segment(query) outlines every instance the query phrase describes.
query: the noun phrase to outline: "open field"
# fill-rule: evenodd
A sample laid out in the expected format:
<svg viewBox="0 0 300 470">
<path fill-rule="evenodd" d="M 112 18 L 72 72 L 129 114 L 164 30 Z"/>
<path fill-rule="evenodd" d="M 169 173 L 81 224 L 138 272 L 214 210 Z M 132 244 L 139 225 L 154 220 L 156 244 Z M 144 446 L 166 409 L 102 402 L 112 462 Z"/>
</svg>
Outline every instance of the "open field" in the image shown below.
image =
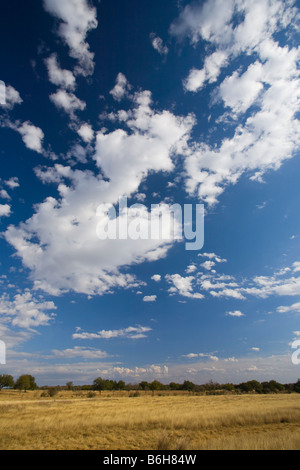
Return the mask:
<svg viewBox="0 0 300 470">
<path fill-rule="evenodd" d="M 199 396 L 186 394 L 145 394 L 141 393 L 137 396 L 124 392 L 96 393 L 92 399 L 84 392 L 61 392 L 53 398 L 43 398 L 40 391 L 28 392 L 7 391 L 3 390 L 0 394 L 0 450 L 21 449 L 98 450 L 164 450 L 229 449 L 298 450 L 300 446 L 300 394 Z"/>
</svg>

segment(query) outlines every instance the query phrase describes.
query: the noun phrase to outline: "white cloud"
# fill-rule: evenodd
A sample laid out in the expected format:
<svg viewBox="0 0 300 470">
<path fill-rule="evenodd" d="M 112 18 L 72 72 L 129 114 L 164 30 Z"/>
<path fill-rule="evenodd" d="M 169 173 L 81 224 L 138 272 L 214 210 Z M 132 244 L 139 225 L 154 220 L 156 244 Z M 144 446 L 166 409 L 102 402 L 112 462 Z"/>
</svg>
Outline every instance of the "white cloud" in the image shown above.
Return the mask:
<svg viewBox="0 0 300 470">
<path fill-rule="evenodd" d="M 76 333 L 73 334 L 72 338 L 75 339 L 89 340 L 98 339 L 113 339 L 118 338 L 135 339 L 139 339 L 146 338 L 148 333 L 153 330 L 148 327 L 139 326 L 135 327 L 129 327 L 124 329 L 114 330 L 103 330 L 96 333 L 92 333 L 82 332 L 81 328 L 77 328 Z"/>
<path fill-rule="evenodd" d="M 14 177 L 10 178 L 11 179 L 5 181 L 4 184 L 10 188 L 10 189 L 14 189 L 20 186 L 18 177 Z"/>
<path fill-rule="evenodd" d="M 151 33 L 150 36 L 151 42 L 153 47 L 160 55 L 165 56 L 168 54 L 169 50 L 167 46 L 166 46 L 161 38 L 154 33 Z"/>
<path fill-rule="evenodd" d="M 161 280 L 161 275 L 157 274 L 154 275 L 150 278 L 156 282 L 160 282 Z"/>
<path fill-rule="evenodd" d="M 99 371 L 101 375 L 108 377 L 120 377 L 130 379 L 130 378 L 134 380 L 139 381 L 144 378 L 150 381 L 155 379 L 164 378 L 168 377 L 169 369 L 167 366 L 155 365 L 150 365 L 152 366 L 138 367 L 131 368 L 116 366 L 112 366 L 104 368 Z"/>
<path fill-rule="evenodd" d="M 50 57 L 45 60 L 48 72 L 50 82 L 60 87 L 71 90 L 74 90 L 76 85 L 76 80 L 74 74 L 68 70 L 64 70 L 60 68 L 56 54 L 52 54 Z"/>
<path fill-rule="evenodd" d="M 216 356 L 212 354 L 196 353 L 190 353 L 186 355 L 181 356 L 189 359 L 202 358 L 206 358 L 213 361 L 218 362 L 219 360 L 220 359 Z"/>
<path fill-rule="evenodd" d="M 298 303 L 296 303 L 290 306 L 281 306 L 277 308 L 277 311 L 280 313 L 288 313 L 293 312 L 300 313 L 300 302 Z"/>
<path fill-rule="evenodd" d="M 187 274 L 191 274 L 196 271 L 197 271 L 197 269 L 196 265 L 192 264 L 193 265 L 189 265 L 186 269 L 186 272 Z"/>
<path fill-rule="evenodd" d="M 127 79 L 124 74 L 120 73 L 119 73 L 117 77 L 115 86 L 110 92 L 110 93 L 116 101 L 121 101 L 124 97 L 128 95 L 128 93 L 131 88 L 130 84 L 129 84 Z"/>
<path fill-rule="evenodd" d="M 300 272 L 300 262 L 295 262 L 292 267 L 294 272 L 297 273 L 295 272 Z"/>
<path fill-rule="evenodd" d="M 240 311 L 239 310 L 235 311 L 227 312 L 228 317 L 229 316 L 236 317 L 241 317 L 246 316 Z"/>
<path fill-rule="evenodd" d="M 42 147 L 44 136 L 44 132 L 38 127 L 34 125 L 27 121 L 28 122 L 24 122 L 21 126 L 16 128 L 17 132 L 21 134 L 23 142 L 28 149 L 41 153 L 43 152 L 43 145 Z"/>
<path fill-rule="evenodd" d="M 4 92 L 3 100 L 0 100 L 0 107 L 2 107 L 8 110 L 12 110 L 13 109 L 15 105 L 20 104 L 23 102 L 22 98 L 21 98 L 19 93 L 15 88 L 10 85 L 6 85 L 2 82 L 3 84 L 1 88 Z"/>
<path fill-rule="evenodd" d="M 4 199 L 10 200 L 11 198 L 10 196 L 5 189 L 1 189 L 3 190 L 0 190 L 0 196 L 3 200 Z"/>
<path fill-rule="evenodd" d="M 201 264 L 202 267 L 207 270 L 211 270 L 215 265 L 215 262 L 211 261 L 208 260 Z"/>
<path fill-rule="evenodd" d="M 219 257 L 219 256 L 214 253 L 201 253 L 197 255 L 200 257 L 207 258 L 211 261 L 213 261 L 217 263 L 225 263 L 228 261 L 225 259 L 223 259 Z"/>
<path fill-rule="evenodd" d="M 35 298 L 30 291 L 26 291 L 22 294 L 16 294 L 12 301 L 7 294 L 3 294 L 0 298 L 0 313 L 2 316 L 2 321 L 11 323 L 11 325 L 26 329 L 48 325 L 53 318 L 53 312 L 56 308 L 55 304 L 51 301 L 45 301 Z M 52 313 L 47 313 L 52 310 Z"/>
<path fill-rule="evenodd" d="M 173 274 L 175 275 L 166 275 L 166 279 L 169 284 L 172 284 L 172 286 L 169 290 L 170 293 L 176 293 L 182 296 L 195 299 L 202 299 L 204 298 L 203 294 L 195 292 L 194 294 L 193 289 L 194 289 L 193 282 L 196 279 L 192 276 L 184 277 L 178 274 Z"/>
<path fill-rule="evenodd" d="M 200 5 L 188 5 L 171 27 L 171 34 L 181 38 L 189 37 L 193 45 L 204 39 L 215 51 L 206 58 L 203 70 L 192 69 L 184 85 L 187 90 L 196 91 L 219 79 L 221 70 L 225 70 L 227 63 L 233 63 L 235 58 L 247 55 L 254 58 L 248 67 L 242 67 L 234 71 L 215 87 L 212 104 L 218 104 L 217 97 L 224 104 L 225 110 L 224 116 L 231 117 L 232 137 L 227 137 L 216 147 L 203 142 L 192 146 L 186 154 L 186 186 L 189 193 L 194 194 L 198 193 L 200 199 L 211 205 L 216 204 L 227 185 L 236 184 L 242 174 L 247 173 L 253 181 L 262 181 L 263 174 L 269 170 L 278 170 L 284 161 L 294 156 L 300 143 L 300 126 L 296 116 L 300 91 L 299 69 L 297 65 L 300 51 L 289 46 L 282 47 L 275 41 L 273 34 L 285 30 L 297 16 L 297 10 L 293 8 L 293 2 L 283 2 L 279 0 L 230 0 L 226 3 L 220 0 L 209 0 Z M 243 117 L 236 123 L 237 116 Z M 213 57 L 218 58 L 214 64 Z M 206 65 L 211 61 L 210 68 Z"/>
<path fill-rule="evenodd" d="M 85 123 L 86 124 L 82 124 L 80 128 L 79 128 L 77 132 L 82 139 L 85 143 L 90 143 L 94 138 L 94 132 L 92 128 L 89 124 Z"/>
<path fill-rule="evenodd" d="M 61 21 L 58 30 L 58 34 L 69 47 L 70 51 L 70 56 L 78 60 L 78 65 L 75 69 L 76 73 L 86 76 L 92 74 L 94 70 L 94 54 L 90 52 L 88 43 L 86 42 L 87 34 L 98 26 L 96 8 L 90 6 L 87 0 L 66 0 L 62 2 L 61 0 L 44 0 L 43 2 L 45 10 Z"/>
<path fill-rule="evenodd" d="M 58 295 L 64 292 L 72 291 L 93 295 L 111 293 L 114 289 L 136 287 L 141 284 L 131 275 L 121 273 L 122 267 L 145 261 L 157 260 L 165 256 L 174 240 L 160 235 L 156 239 L 138 240 L 127 239 L 115 240 L 99 240 L 96 230 L 99 224 L 108 223 L 107 204 L 117 204 L 121 195 L 129 196 L 137 192 L 142 181 L 152 171 L 171 171 L 174 167 L 173 160 L 187 144 L 194 121 L 193 116 L 179 117 L 168 111 L 156 111 L 152 109 L 151 92 L 144 91 L 135 94 L 131 97 L 132 105 L 116 130 L 109 132 L 102 130 L 97 133 L 96 148 L 93 158 L 97 167 L 95 173 L 57 164 L 44 170 L 40 169 L 36 170 L 37 176 L 45 183 L 54 183 L 57 187 L 59 195 L 56 199 L 50 196 L 36 206 L 33 216 L 25 222 L 16 227 L 10 226 L 6 233 L 6 240 L 14 247 L 24 266 L 30 270 L 35 289 L 40 289 L 53 295 Z M 143 225 L 149 227 L 149 214 L 144 211 L 136 220 Z M 119 224 L 126 220 L 126 213 L 120 213 L 118 219 Z M 61 90 L 62 96 L 70 96 L 65 90 Z M 164 205 L 165 212 L 169 206 Z"/>
<path fill-rule="evenodd" d="M 205 58 L 204 67 L 203 69 L 192 69 L 184 82 L 184 87 L 187 91 L 194 92 L 198 92 L 208 82 L 209 84 L 214 83 L 217 79 L 219 75 L 221 68 L 227 64 L 228 58 L 226 53 L 222 51 L 218 51 Z"/>
<path fill-rule="evenodd" d="M 86 103 L 78 98 L 72 93 L 65 91 L 67 90 L 60 89 L 55 93 L 50 95 L 50 100 L 54 103 L 57 108 L 65 111 L 73 119 L 76 111 L 83 111 L 86 107 Z"/>
<path fill-rule="evenodd" d="M 220 96 L 223 100 L 226 107 L 230 107 L 234 113 L 245 113 L 257 99 L 264 88 L 263 81 L 264 80 L 263 67 L 261 63 L 257 61 L 249 66 L 245 73 L 241 75 L 236 71 L 230 76 L 226 78 L 220 86 L 219 93 Z"/>
<path fill-rule="evenodd" d="M 0 204 L 0 217 L 8 217 L 11 213 L 11 209 L 10 205 L 6 204 Z"/>
<path fill-rule="evenodd" d="M 143 301 L 146 302 L 156 302 L 157 298 L 157 295 L 151 295 L 149 296 L 144 296 Z"/>
<path fill-rule="evenodd" d="M 63 350 L 55 350 L 57 349 L 52 350 L 53 355 L 58 358 L 69 358 L 74 359 L 72 358 L 94 359 L 98 359 L 107 358 L 108 354 L 104 351 L 98 350 L 93 348 L 89 348 L 76 347 Z"/>
</svg>

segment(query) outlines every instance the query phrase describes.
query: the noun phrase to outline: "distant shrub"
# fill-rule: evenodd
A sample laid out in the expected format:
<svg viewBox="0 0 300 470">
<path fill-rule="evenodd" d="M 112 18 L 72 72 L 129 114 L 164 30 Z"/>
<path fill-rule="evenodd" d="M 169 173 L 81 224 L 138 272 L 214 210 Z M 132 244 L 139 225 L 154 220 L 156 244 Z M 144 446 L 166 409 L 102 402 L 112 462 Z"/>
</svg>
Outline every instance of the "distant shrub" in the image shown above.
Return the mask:
<svg viewBox="0 0 300 470">
<path fill-rule="evenodd" d="M 51 397 L 53 397 L 57 395 L 58 393 L 58 389 L 55 387 L 50 387 L 48 390 L 48 395 Z"/>
</svg>

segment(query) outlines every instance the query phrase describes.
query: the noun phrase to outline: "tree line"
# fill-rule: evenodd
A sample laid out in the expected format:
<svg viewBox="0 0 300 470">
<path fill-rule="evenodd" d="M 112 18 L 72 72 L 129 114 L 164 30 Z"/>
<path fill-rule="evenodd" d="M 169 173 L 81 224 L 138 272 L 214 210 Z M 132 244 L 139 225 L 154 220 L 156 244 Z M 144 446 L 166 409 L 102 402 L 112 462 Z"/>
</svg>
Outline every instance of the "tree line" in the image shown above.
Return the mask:
<svg viewBox="0 0 300 470">
<path fill-rule="evenodd" d="M 143 381 L 137 384 L 127 384 L 122 380 L 117 381 L 106 379 L 99 377 L 94 380 L 92 384 L 86 385 L 74 385 L 73 382 L 67 382 L 65 386 L 60 386 L 52 387 L 46 386 L 38 387 L 35 378 L 31 375 L 26 374 L 21 376 L 15 381 L 12 375 L 0 375 L 0 390 L 4 388 L 22 390 L 26 392 L 28 390 L 44 390 L 55 389 L 56 391 L 65 390 L 70 390 L 75 391 L 79 390 L 94 391 L 112 391 L 116 390 L 139 391 L 185 391 L 199 393 L 213 394 L 225 392 L 230 393 L 256 393 L 260 394 L 277 393 L 291 393 L 293 392 L 300 393 L 300 379 L 295 383 L 282 384 L 274 380 L 262 382 L 253 380 L 236 384 L 229 383 L 221 384 L 211 381 L 201 386 L 190 381 L 185 381 L 181 383 L 172 382 L 168 384 L 163 384 L 157 380 L 151 382 Z"/>
</svg>

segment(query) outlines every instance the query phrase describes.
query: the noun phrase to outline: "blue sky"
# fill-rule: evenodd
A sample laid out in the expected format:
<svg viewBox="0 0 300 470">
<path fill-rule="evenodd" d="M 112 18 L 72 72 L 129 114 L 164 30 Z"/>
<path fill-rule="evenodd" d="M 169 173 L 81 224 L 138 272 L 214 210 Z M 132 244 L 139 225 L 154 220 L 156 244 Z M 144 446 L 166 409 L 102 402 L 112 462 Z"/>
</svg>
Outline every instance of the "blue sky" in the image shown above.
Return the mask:
<svg viewBox="0 0 300 470">
<path fill-rule="evenodd" d="M 299 339 L 300 290 L 299 147 L 299 12 L 297 2 L 276 0 L 132 1 L 129 5 L 124 1 L 50 0 L 21 2 L 14 0 L 3 3 L 1 18 L 1 86 L 6 98 L 0 105 L 1 172 L 0 179 L 0 290 L 0 339 L 7 344 L 6 365 L 0 365 L 0 372 L 13 374 L 32 373 L 39 384 L 90 383 L 98 376 L 130 382 L 158 379 L 165 383 L 188 380 L 201 384 L 209 380 L 238 383 L 250 379 L 294 382 L 300 376 L 299 367 L 291 363 L 293 341 Z M 96 229 L 100 219 L 105 221 L 105 204 L 117 205 L 120 196 L 127 196 L 129 205 L 142 203 L 147 217 L 153 204 L 205 205 L 205 243 L 200 251 L 186 251 L 184 242 L 163 239 L 135 240 L 99 240 Z"/>
</svg>

